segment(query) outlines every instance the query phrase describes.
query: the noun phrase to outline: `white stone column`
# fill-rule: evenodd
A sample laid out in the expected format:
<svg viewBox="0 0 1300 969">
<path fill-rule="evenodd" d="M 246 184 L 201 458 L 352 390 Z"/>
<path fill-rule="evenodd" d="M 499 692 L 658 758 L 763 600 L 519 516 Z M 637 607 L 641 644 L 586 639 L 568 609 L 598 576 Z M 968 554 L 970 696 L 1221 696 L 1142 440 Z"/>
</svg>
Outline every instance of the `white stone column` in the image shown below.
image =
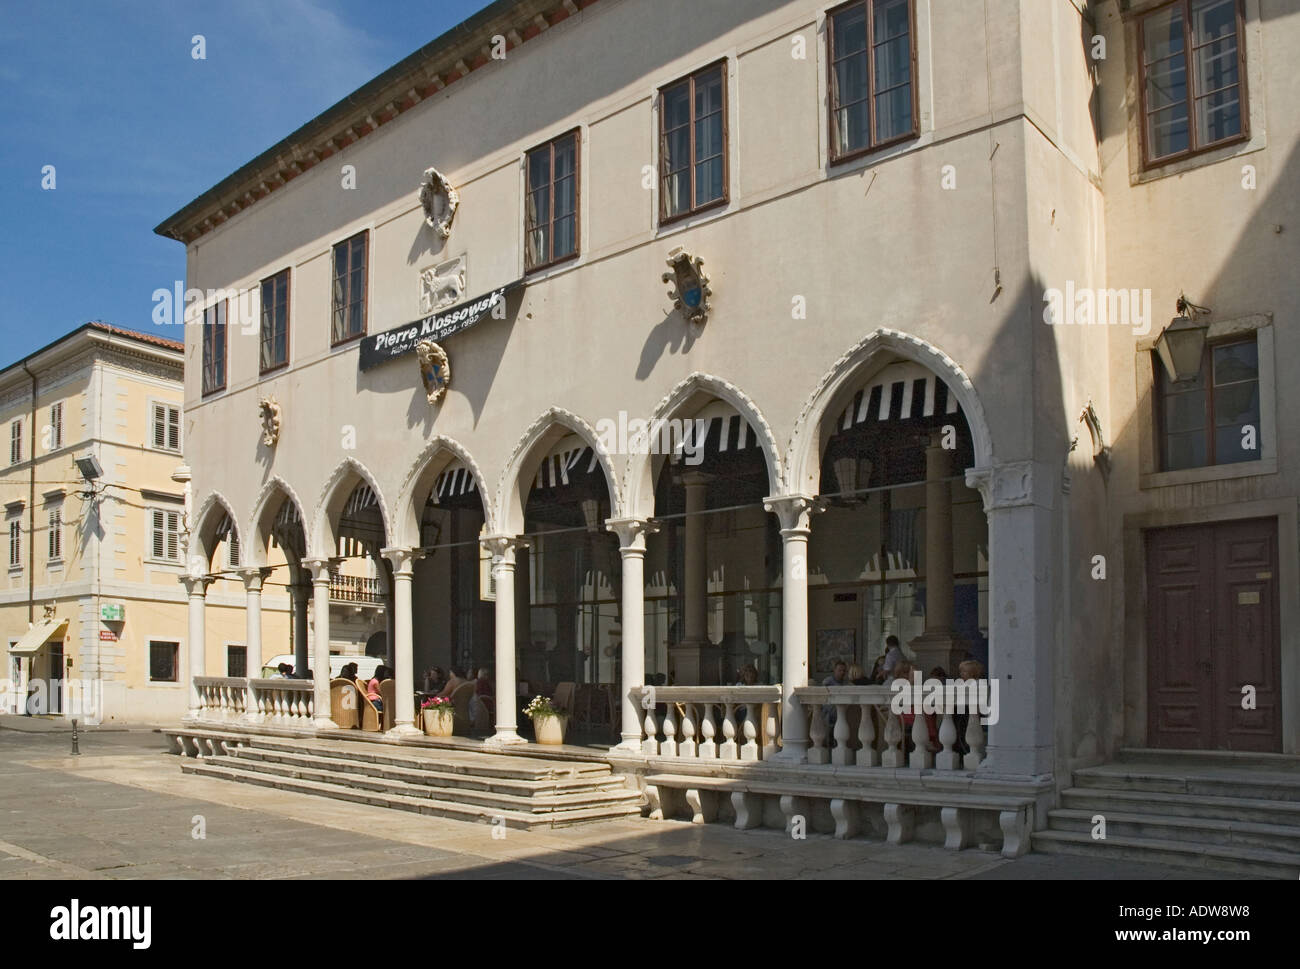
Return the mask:
<svg viewBox="0 0 1300 969">
<path fill-rule="evenodd" d="M 808 685 L 808 599 L 807 595 L 808 549 L 811 516 L 817 509 L 815 498 L 805 495 L 768 497 L 763 502 L 766 510 L 778 516 L 783 546 L 782 575 L 782 702 L 782 749 L 775 759 L 800 763 L 805 762 L 809 741 L 807 720 L 793 693 L 796 688 Z"/>
<path fill-rule="evenodd" d="M 419 554 L 415 548 L 394 547 L 381 550 L 383 554 L 393 565 L 393 619 L 394 639 L 393 644 L 395 701 L 394 726 L 387 734 L 399 736 L 421 736 L 423 731 L 415 725 L 412 593 L 413 575 L 413 564 Z"/>
<path fill-rule="evenodd" d="M 989 677 L 997 684 L 997 721 L 988 727 L 990 743 L 979 773 L 1023 776 L 1051 774 L 1054 768 L 1053 645 L 1055 641 L 1053 592 L 1052 517 L 1053 496 L 1059 484 L 1059 470 L 1046 463 L 1025 461 L 967 470 L 967 485 L 981 491 L 989 527 Z"/>
<path fill-rule="evenodd" d="M 336 725 L 331 717 L 330 698 L 330 575 L 328 558 L 310 558 L 302 560 L 302 565 L 310 571 L 312 576 L 314 615 L 314 645 L 312 667 L 314 678 L 314 722 L 317 729 L 333 729 Z"/>
<path fill-rule="evenodd" d="M 291 598 L 295 665 L 295 676 L 305 676 L 306 670 L 310 667 L 309 658 L 308 629 L 308 611 L 312 593 L 311 582 L 295 582 L 288 587 Z"/>
<path fill-rule="evenodd" d="M 271 569 L 240 569 L 239 574 L 244 584 L 246 593 L 246 669 L 248 678 L 259 678 L 263 656 L 262 643 L 262 590 L 265 579 L 271 574 Z"/>
<path fill-rule="evenodd" d="M 206 588 L 212 580 L 208 575 L 188 574 L 181 577 L 180 581 L 185 585 L 188 597 L 188 658 L 190 688 L 189 710 L 190 716 L 196 716 L 199 710 L 200 699 L 198 691 L 194 684 L 194 676 L 206 676 L 206 645 L 205 604 Z"/>
<path fill-rule="evenodd" d="M 621 694 L 621 741 L 614 749 L 641 754 L 642 708 L 639 697 L 632 694 L 644 686 L 645 666 L 644 621 L 644 560 L 646 549 L 646 535 L 659 530 L 657 525 L 644 519 L 609 519 L 605 526 L 619 537 L 622 563 L 621 586 L 622 667 Z"/>
<path fill-rule="evenodd" d="M 527 545 L 516 537 L 499 535 L 482 538 L 483 545 L 492 554 L 492 572 L 495 588 L 495 662 L 496 732 L 486 743 L 490 745 L 516 744 L 526 742 L 517 734 L 517 709 L 518 705 L 516 671 L 515 604 L 514 595 L 516 550 Z"/>
</svg>

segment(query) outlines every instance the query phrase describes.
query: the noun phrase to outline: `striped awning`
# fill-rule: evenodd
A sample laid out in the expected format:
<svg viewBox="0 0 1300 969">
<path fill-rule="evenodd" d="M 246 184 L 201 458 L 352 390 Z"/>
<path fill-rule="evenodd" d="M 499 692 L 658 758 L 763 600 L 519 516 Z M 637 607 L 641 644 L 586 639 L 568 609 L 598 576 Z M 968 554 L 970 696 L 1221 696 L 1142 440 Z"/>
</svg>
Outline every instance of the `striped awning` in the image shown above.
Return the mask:
<svg viewBox="0 0 1300 969">
<path fill-rule="evenodd" d="M 708 419 L 704 429 L 703 443 L 705 456 L 742 452 L 761 448 L 759 441 L 746 420 L 738 414 L 718 415 Z M 698 446 L 697 425 L 693 420 L 684 422 L 685 448 L 692 449 Z M 679 445 L 674 448 L 672 459 L 675 464 L 683 458 L 683 447 Z"/>
<path fill-rule="evenodd" d="M 344 510 L 344 515 L 350 517 L 356 516 L 369 509 L 378 507 L 378 500 L 373 490 L 368 484 L 362 483 L 355 488 L 349 498 Z"/>
<path fill-rule="evenodd" d="M 583 445 L 566 450 L 554 452 L 541 462 L 533 487 L 537 489 L 554 489 L 589 480 L 592 475 L 602 475 L 598 456 L 592 447 Z"/>
<path fill-rule="evenodd" d="M 905 421 L 931 421 L 960 413 L 960 409 L 956 398 L 939 378 L 925 368 L 912 364 L 895 364 L 885 369 L 870 383 L 856 392 L 852 402 L 838 418 L 837 427 L 841 430 L 849 430 L 866 424 Z"/>
<path fill-rule="evenodd" d="M 295 502 L 291 500 L 285 500 L 276 516 L 273 527 L 280 528 L 302 523 L 301 515 Z"/>
<path fill-rule="evenodd" d="M 440 473 L 437 478 L 429 500 L 433 504 L 443 504 L 472 494 L 477 495 L 477 483 L 471 471 L 459 462 Z"/>
</svg>

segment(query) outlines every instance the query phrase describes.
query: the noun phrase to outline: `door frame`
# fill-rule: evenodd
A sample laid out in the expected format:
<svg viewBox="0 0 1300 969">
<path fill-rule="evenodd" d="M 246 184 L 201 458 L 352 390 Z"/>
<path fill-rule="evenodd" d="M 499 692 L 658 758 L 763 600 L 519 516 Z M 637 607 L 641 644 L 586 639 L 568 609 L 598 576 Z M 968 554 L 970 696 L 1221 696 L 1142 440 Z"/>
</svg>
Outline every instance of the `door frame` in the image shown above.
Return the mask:
<svg viewBox="0 0 1300 969">
<path fill-rule="evenodd" d="M 1289 754 L 1300 754 L 1300 538 L 1296 499 L 1267 499 L 1199 509 L 1183 509 L 1124 514 L 1123 522 L 1123 646 L 1124 720 L 1123 746 L 1148 747 L 1148 727 L 1147 554 L 1145 532 L 1152 529 L 1190 525 L 1211 525 L 1246 519 L 1275 518 L 1277 522 L 1279 627 L 1282 707 L 1282 752 Z"/>
</svg>

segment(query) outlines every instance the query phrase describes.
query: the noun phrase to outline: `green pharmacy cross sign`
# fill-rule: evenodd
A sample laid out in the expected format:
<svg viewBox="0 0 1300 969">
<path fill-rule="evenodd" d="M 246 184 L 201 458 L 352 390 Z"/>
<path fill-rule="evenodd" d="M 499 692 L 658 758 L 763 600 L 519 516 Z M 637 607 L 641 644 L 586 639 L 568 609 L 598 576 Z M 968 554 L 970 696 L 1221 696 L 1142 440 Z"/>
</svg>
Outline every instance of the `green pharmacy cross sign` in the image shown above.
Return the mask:
<svg viewBox="0 0 1300 969">
<path fill-rule="evenodd" d="M 124 621 L 125 615 L 125 609 L 123 604 L 107 604 L 101 606 L 101 621 L 118 622 Z"/>
</svg>

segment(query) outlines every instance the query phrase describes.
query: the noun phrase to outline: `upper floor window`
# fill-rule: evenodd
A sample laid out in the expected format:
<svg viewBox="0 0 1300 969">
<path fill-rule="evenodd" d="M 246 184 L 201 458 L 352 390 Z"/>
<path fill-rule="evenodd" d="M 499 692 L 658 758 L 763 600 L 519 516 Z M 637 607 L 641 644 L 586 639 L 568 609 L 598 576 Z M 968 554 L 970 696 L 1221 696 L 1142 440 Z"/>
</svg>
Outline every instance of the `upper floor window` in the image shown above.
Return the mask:
<svg viewBox="0 0 1300 969">
<path fill-rule="evenodd" d="M 57 402 L 51 406 L 49 414 L 49 451 L 60 449 L 63 445 L 63 402 Z"/>
<path fill-rule="evenodd" d="M 1259 460 L 1261 407 L 1257 342 L 1252 340 L 1207 346 L 1200 372 L 1194 380 L 1172 382 L 1158 360 L 1154 362 L 1158 390 L 1162 470 L 1167 471 Z"/>
<path fill-rule="evenodd" d="M 727 201 L 726 63 L 720 61 L 660 90 L 660 222 L 667 222 Z"/>
<path fill-rule="evenodd" d="M 265 373 L 288 364 L 289 326 L 289 270 L 285 269 L 279 273 L 261 281 L 261 337 L 260 372 Z"/>
<path fill-rule="evenodd" d="M 526 161 L 527 182 L 526 191 L 526 270 L 542 268 L 576 255 L 578 251 L 578 133 L 573 131 L 529 152 Z"/>
<path fill-rule="evenodd" d="M 837 162 L 917 134 L 916 122 L 914 71 L 915 53 L 912 0 L 858 0 L 830 12 L 828 30 L 830 77 L 830 133 L 831 161 Z"/>
<path fill-rule="evenodd" d="M 181 451 L 181 411 L 179 407 L 155 402 L 152 406 L 152 447 L 158 450 Z"/>
<path fill-rule="evenodd" d="M 170 562 L 179 562 L 179 538 L 180 512 L 160 509 L 150 509 L 150 557 L 155 560 Z"/>
<path fill-rule="evenodd" d="M 10 461 L 11 465 L 19 463 L 23 460 L 23 431 L 21 419 L 11 421 L 11 446 Z"/>
<path fill-rule="evenodd" d="M 333 246 L 332 329 L 332 344 L 337 345 L 351 340 L 366 333 L 366 270 L 368 233 L 364 231 Z"/>
<path fill-rule="evenodd" d="M 223 300 L 205 309 L 202 336 L 202 394 L 206 395 L 226 388 L 227 321 L 227 303 Z"/>
<path fill-rule="evenodd" d="M 21 522 L 17 520 L 11 520 L 9 523 L 9 564 L 11 568 L 17 567 L 21 567 Z"/>
<path fill-rule="evenodd" d="M 61 507 L 48 510 L 48 558 L 51 562 L 62 560 L 62 530 Z"/>
<path fill-rule="evenodd" d="M 1239 0 L 1178 0 L 1142 18 L 1140 22 L 1144 159 L 1148 165 L 1166 162 L 1244 137 L 1247 123 L 1245 108 L 1243 26 Z"/>
</svg>

